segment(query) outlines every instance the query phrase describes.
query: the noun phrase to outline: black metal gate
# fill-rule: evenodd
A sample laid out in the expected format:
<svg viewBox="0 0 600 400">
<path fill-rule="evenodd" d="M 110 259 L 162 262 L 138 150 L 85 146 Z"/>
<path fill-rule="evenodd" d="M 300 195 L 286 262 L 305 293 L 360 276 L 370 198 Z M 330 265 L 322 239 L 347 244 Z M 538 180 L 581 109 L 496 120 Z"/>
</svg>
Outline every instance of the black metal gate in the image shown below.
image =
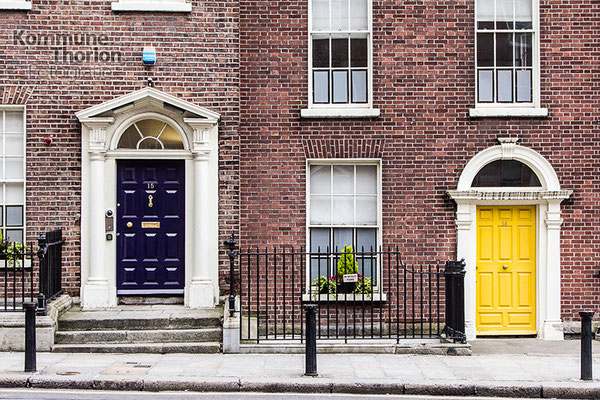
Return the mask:
<svg viewBox="0 0 600 400">
<path fill-rule="evenodd" d="M 45 315 L 46 303 L 62 293 L 62 247 L 64 243 L 62 236 L 62 230 L 55 230 L 40 235 L 37 241 L 37 250 L 33 243 L 26 245 L 19 243 L 0 242 L 0 288 L 3 302 L 0 306 L 0 312 L 22 312 L 24 301 L 38 301 L 38 314 Z"/>
</svg>

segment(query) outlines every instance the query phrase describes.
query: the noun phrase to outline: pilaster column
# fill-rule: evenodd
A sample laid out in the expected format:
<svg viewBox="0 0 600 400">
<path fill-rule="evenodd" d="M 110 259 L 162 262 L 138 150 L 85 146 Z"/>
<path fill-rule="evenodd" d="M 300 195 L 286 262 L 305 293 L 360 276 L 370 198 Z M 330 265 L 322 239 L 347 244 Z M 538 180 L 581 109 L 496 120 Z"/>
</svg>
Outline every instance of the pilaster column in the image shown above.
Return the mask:
<svg viewBox="0 0 600 400">
<path fill-rule="evenodd" d="M 541 250 L 546 252 L 547 267 L 546 272 L 546 314 L 543 319 L 542 335 L 544 340 L 561 340 L 564 338 L 563 331 L 563 326 L 561 318 L 561 279 L 560 256 L 560 234 L 561 226 L 563 221 L 560 215 L 560 200 L 553 199 L 548 201 L 548 209 L 546 213 L 545 223 L 547 230 L 547 248 Z"/>
<path fill-rule="evenodd" d="M 209 162 L 212 155 L 209 140 L 210 129 L 214 124 L 204 120 L 186 119 L 185 121 L 193 128 L 194 180 L 193 245 L 193 254 L 192 277 L 189 292 L 188 304 L 190 308 L 197 308 L 214 307 L 214 296 L 215 284 L 211 278 L 209 248 L 211 244 L 210 235 L 210 208 L 209 204 L 211 194 L 208 189 L 209 179 Z"/>
<path fill-rule="evenodd" d="M 464 286 L 465 294 L 465 332 L 468 341 L 476 338 L 476 255 L 473 251 L 472 243 L 476 240 L 476 230 L 474 226 L 475 205 L 463 200 L 457 200 L 456 224 L 457 232 L 457 260 L 464 259 L 466 263 L 466 270 Z"/>
<path fill-rule="evenodd" d="M 105 229 L 104 225 L 105 211 L 104 203 L 105 187 L 104 177 L 106 142 L 106 128 L 113 122 L 113 118 L 91 118 L 81 122 L 89 129 L 89 136 L 88 147 L 90 164 L 89 177 L 89 234 L 89 275 L 83 287 L 82 300 L 83 309 L 109 307 L 109 291 L 105 268 Z"/>
</svg>

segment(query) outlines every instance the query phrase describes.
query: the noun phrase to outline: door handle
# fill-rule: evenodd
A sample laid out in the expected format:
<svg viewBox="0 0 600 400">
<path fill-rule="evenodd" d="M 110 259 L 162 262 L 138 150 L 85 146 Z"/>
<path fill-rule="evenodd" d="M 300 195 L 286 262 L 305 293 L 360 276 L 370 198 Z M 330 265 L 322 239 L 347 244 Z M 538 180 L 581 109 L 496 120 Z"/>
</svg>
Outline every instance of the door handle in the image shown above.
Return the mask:
<svg viewBox="0 0 600 400">
<path fill-rule="evenodd" d="M 505 264 L 506 265 L 502 265 L 503 270 L 507 270 L 508 268 L 509 267 Z"/>
<path fill-rule="evenodd" d="M 129 228 L 133 227 L 133 226 L 132 222 L 127 222 L 126 226 Z"/>
</svg>

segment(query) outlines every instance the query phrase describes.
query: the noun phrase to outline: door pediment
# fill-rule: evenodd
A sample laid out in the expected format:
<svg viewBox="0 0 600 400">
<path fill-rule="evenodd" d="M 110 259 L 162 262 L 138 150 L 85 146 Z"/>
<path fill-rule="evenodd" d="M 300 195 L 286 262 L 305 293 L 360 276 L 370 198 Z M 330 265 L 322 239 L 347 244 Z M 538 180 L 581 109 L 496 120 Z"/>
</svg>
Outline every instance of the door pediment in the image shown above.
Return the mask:
<svg viewBox="0 0 600 400">
<path fill-rule="evenodd" d="M 143 108 L 149 106 L 157 109 L 164 108 L 169 111 L 178 111 L 186 118 L 196 118 L 204 120 L 208 123 L 216 124 L 220 118 L 220 114 L 210 110 L 151 87 L 147 87 L 130 93 L 80 111 L 75 114 L 80 121 L 101 117 L 110 118 L 135 108 Z"/>
</svg>

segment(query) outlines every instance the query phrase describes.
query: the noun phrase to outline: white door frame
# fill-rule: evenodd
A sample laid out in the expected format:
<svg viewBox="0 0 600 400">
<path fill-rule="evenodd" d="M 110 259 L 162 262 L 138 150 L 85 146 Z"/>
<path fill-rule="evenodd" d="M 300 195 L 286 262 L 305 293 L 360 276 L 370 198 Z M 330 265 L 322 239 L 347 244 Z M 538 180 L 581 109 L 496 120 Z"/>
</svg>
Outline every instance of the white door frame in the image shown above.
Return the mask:
<svg viewBox="0 0 600 400">
<path fill-rule="evenodd" d="M 460 177 L 457 189 L 448 191 L 449 196 L 457 203 L 456 221 L 457 233 L 457 257 L 465 259 L 467 273 L 465 277 L 465 324 L 467 340 L 476 339 L 476 280 L 477 240 L 476 211 L 478 205 L 536 205 L 536 328 L 538 332 L 538 338 L 549 340 L 563 339 L 563 329 L 560 304 L 561 298 L 560 237 L 561 217 L 560 203 L 572 194 L 572 190 L 562 190 L 557 175 L 548 161 L 536 151 L 516 144 L 518 138 L 499 138 L 500 145 L 490 147 L 475 155 L 466 165 Z M 473 180 L 481 168 L 493 161 L 502 159 L 519 161 L 529 166 L 539 178 L 542 187 L 530 188 L 513 188 L 507 187 L 489 188 L 471 187 Z"/>
<path fill-rule="evenodd" d="M 113 240 L 107 240 L 105 226 L 105 214 L 110 209 L 116 217 L 117 159 L 164 159 L 185 160 L 185 282 L 184 303 L 191 308 L 212 307 L 218 302 L 218 129 L 219 115 L 211 111 L 184 101 L 153 88 L 149 87 L 76 113 L 82 124 L 81 251 L 81 303 L 84 309 L 95 309 L 117 306 L 116 283 L 116 241 L 113 233 Z M 117 148 L 121 134 L 136 121 L 150 118 L 156 119 L 170 124 L 181 135 L 184 150 L 134 150 Z"/>
</svg>

